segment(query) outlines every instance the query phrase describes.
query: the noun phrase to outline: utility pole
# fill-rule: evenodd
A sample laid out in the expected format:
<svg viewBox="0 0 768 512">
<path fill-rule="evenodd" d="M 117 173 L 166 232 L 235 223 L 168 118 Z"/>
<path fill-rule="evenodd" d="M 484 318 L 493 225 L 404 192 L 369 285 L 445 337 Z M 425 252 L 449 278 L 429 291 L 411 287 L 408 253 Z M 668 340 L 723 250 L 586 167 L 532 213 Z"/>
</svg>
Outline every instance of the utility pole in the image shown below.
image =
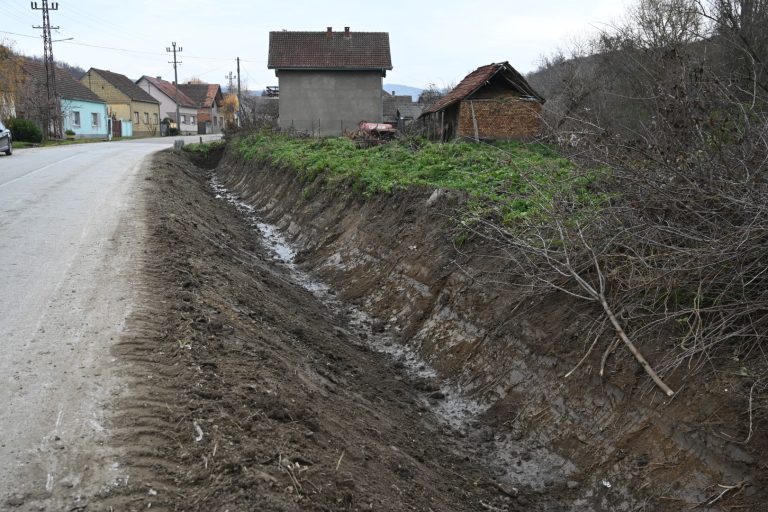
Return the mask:
<svg viewBox="0 0 768 512">
<path fill-rule="evenodd" d="M 231 94 L 233 89 L 234 89 L 234 75 L 232 71 L 230 71 L 226 76 L 225 74 L 225 79 L 228 80 L 228 87 L 227 92 Z"/>
<path fill-rule="evenodd" d="M 58 10 L 58 3 L 54 2 L 49 5 L 48 0 L 41 0 L 42 7 L 38 7 L 38 2 L 31 2 L 31 10 L 42 10 L 43 22 L 43 26 L 33 26 L 34 29 L 42 29 L 43 33 L 44 51 L 44 61 L 46 72 L 46 89 L 47 95 L 46 122 L 46 127 L 44 133 L 47 139 L 52 128 L 54 138 L 61 138 L 61 126 L 59 126 L 59 117 L 60 105 L 58 105 L 55 74 L 55 64 L 53 55 L 52 44 L 51 29 L 57 30 L 61 27 L 51 27 L 49 10 Z"/>
<path fill-rule="evenodd" d="M 174 79 L 175 91 L 176 113 L 176 123 L 180 135 L 181 133 L 181 129 L 180 108 L 178 92 L 178 81 L 177 66 L 183 62 L 177 60 L 177 53 L 182 53 L 182 48 L 180 45 L 177 49 L 176 42 L 172 42 L 172 47 L 167 47 L 167 53 L 173 53 L 173 61 L 168 63 L 172 63 L 174 67 Z"/>
<path fill-rule="evenodd" d="M 238 109 L 239 113 L 238 118 L 238 124 L 240 124 L 243 111 L 242 103 L 241 98 L 241 92 L 240 69 L 240 59 L 241 58 L 237 57 L 237 89 Z"/>
</svg>

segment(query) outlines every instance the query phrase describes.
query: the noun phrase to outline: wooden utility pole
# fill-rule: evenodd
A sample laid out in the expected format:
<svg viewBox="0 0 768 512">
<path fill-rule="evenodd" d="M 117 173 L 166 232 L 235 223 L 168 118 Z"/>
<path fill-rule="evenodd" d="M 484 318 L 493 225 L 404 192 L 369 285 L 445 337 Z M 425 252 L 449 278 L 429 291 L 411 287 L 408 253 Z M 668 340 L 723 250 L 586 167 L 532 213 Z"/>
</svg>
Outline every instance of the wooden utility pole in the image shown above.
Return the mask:
<svg viewBox="0 0 768 512">
<path fill-rule="evenodd" d="M 177 60 L 177 53 L 182 52 L 182 46 L 176 47 L 176 42 L 172 42 L 172 47 L 167 47 L 167 52 L 173 53 L 173 61 L 168 63 L 172 63 L 174 67 L 174 78 L 175 92 L 176 114 L 176 120 L 177 128 L 180 135 L 181 133 L 180 106 L 178 92 L 178 81 L 177 66 L 183 62 Z"/>
<path fill-rule="evenodd" d="M 61 138 L 60 107 L 56 88 L 55 67 L 55 63 L 53 55 L 52 44 L 51 29 L 57 30 L 61 27 L 51 27 L 49 10 L 58 10 L 58 3 L 54 2 L 49 5 L 48 0 L 41 0 L 41 5 L 39 8 L 37 2 L 31 2 L 31 10 L 42 10 L 43 22 L 43 26 L 33 26 L 34 29 L 42 29 L 44 46 L 44 61 L 46 72 L 46 88 L 47 96 L 46 119 L 46 126 L 43 132 L 47 140 L 51 132 L 54 138 Z"/>
<path fill-rule="evenodd" d="M 240 59 L 241 58 L 237 57 L 237 88 L 238 110 L 238 125 L 240 125 L 241 121 L 240 119 L 242 115 L 243 111 L 242 103 L 241 98 L 241 91 L 240 68 Z"/>
</svg>

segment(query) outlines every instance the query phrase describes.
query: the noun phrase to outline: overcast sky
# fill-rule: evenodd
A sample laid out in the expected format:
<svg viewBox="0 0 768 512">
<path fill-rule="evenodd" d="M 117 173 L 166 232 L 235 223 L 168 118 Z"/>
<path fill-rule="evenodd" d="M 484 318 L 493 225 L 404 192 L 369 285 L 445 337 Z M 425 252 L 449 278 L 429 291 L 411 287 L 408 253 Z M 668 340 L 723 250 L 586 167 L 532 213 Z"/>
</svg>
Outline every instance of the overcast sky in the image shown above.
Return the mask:
<svg viewBox="0 0 768 512">
<path fill-rule="evenodd" d="M 533 71 L 541 55 L 550 53 L 573 37 L 586 35 L 605 23 L 620 18 L 629 0 L 541 0 L 537 1 L 487 0 L 483 2 L 448 0 L 314 1 L 204 0 L 58 0 L 59 10 L 51 12 L 52 25 L 61 27 L 53 34 L 54 40 L 74 37 L 71 41 L 54 42 L 55 59 L 85 68 L 94 67 L 121 73 L 135 79 L 145 74 L 173 80 L 173 70 L 165 50 L 173 40 L 183 48 L 179 73 L 180 82 L 196 76 L 207 82 L 226 84 L 225 75 L 236 70 L 235 57 L 241 57 L 241 77 L 251 90 L 259 90 L 268 85 L 277 85 L 277 78 L 266 67 L 269 31 L 284 29 L 322 31 L 329 25 L 338 31 L 349 25 L 352 31 L 384 31 L 390 34 L 393 68 L 384 82 L 421 87 L 433 82 L 440 87 L 455 83 L 479 65 L 507 60 L 522 73 Z M 19 52 L 28 55 L 42 55 L 40 32 L 31 27 L 42 23 L 41 11 L 31 11 L 29 0 L 0 0 L 0 40 L 11 41 Z"/>
</svg>

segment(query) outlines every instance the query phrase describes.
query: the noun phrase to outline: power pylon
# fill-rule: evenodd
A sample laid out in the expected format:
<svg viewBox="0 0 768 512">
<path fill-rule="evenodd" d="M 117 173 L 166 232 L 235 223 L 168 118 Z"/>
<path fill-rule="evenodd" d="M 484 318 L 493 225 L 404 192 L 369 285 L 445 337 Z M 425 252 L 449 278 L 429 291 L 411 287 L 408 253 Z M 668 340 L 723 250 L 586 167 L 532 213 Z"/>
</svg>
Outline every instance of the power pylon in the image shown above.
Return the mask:
<svg viewBox="0 0 768 512">
<path fill-rule="evenodd" d="M 48 0 L 41 0 L 41 6 L 39 7 L 37 2 L 31 2 L 31 10 L 42 10 L 43 22 L 43 26 L 33 26 L 34 29 L 42 29 L 43 33 L 44 51 L 44 61 L 46 72 L 46 88 L 47 96 L 46 119 L 46 129 L 43 131 L 47 139 L 51 132 L 54 138 L 61 138 L 60 109 L 56 87 L 55 67 L 55 63 L 53 55 L 51 29 L 57 30 L 61 27 L 51 27 L 49 11 L 57 11 L 59 6 L 57 2 L 53 2 L 49 5 Z"/>
<path fill-rule="evenodd" d="M 235 76 L 231 70 L 224 78 L 228 80 L 228 87 L 227 92 L 231 94 L 233 89 L 234 89 L 234 80 Z"/>
</svg>

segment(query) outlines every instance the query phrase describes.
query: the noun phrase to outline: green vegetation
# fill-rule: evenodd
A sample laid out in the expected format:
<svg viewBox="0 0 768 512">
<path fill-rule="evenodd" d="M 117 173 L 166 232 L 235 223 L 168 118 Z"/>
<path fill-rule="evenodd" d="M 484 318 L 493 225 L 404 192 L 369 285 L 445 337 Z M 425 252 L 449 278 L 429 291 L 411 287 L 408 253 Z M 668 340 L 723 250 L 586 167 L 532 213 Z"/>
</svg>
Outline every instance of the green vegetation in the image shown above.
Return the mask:
<svg viewBox="0 0 768 512">
<path fill-rule="evenodd" d="M 12 137 L 14 141 L 24 142 L 39 143 L 43 140 L 43 135 L 41 129 L 33 122 L 25 119 L 15 118 L 10 118 L 6 124 L 8 129 L 12 132 Z"/>
<path fill-rule="evenodd" d="M 397 141 L 367 149 L 360 149 L 350 139 L 301 139 L 258 132 L 235 139 L 232 144 L 234 151 L 247 161 L 294 170 L 308 183 L 320 178 L 327 183 L 351 182 L 355 188 L 365 194 L 388 193 L 395 189 L 416 186 L 463 191 L 470 195 L 472 208 L 492 209 L 506 222 L 543 215 L 556 200 L 581 207 L 600 204 L 602 197 L 590 191 L 590 185 L 597 177 L 597 173 L 579 174 L 571 162 L 561 157 L 550 146 L 517 142 L 486 144 L 463 142 L 440 144 L 422 140 L 406 142 Z"/>
<path fill-rule="evenodd" d="M 226 143 L 222 140 L 203 143 L 197 143 L 185 144 L 182 148 L 183 150 L 188 152 L 199 156 L 206 157 L 213 151 L 224 147 Z"/>
</svg>

